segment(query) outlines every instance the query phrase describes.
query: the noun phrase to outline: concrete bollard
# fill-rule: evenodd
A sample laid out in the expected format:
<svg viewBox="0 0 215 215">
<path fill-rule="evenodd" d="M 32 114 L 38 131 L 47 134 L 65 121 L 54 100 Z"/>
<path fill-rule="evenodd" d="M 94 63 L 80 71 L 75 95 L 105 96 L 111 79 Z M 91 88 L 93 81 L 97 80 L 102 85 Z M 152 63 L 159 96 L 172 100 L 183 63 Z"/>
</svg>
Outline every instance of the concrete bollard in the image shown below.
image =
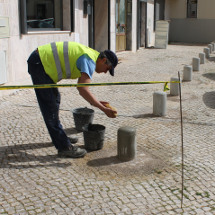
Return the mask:
<svg viewBox="0 0 215 215">
<path fill-rule="evenodd" d="M 121 161 L 129 161 L 134 159 L 136 155 L 136 129 L 131 127 L 122 127 L 118 129 L 117 138 L 117 147 L 118 159 Z"/>
<path fill-rule="evenodd" d="M 193 67 L 193 71 L 199 71 L 200 67 L 200 59 L 198 58 L 193 58 L 192 63 Z"/>
<path fill-rule="evenodd" d="M 212 52 L 214 52 L 215 50 L 215 43 L 213 42 L 211 43 L 212 47 Z"/>
<path fill-rule="evenodd" d="M 210 56 L 210 49 L 208 48 L 204 48 L 204 49 L 205 56 L 208 60 Z"/>
<path fill-rule="evenodd" d="M 174 96 L 178 96 L 179 94 L 179 83 L 170 83 L 170 95 Z M 170 82 L 175 81 L 179 81 L 179 78 L 172 78 L 171 77 Z"/>
<path fill-rule="evenodd" d="M 200 64 L 204 64 L 205 62 L 205 53 L 199 53 L 200 63 Z"/>
<path fill-rule="evenodd" d="M 208 47 L 211 54 L 212 52 L 212 47 L 213 49 L 212 44 L 208 44 Z"/>
<path fill-rule="evenodd" d="M 158 92 L 154 92 L 153 97 L 153 114 L 157 116 L 165 116 L 166 114 L 166 108 L 167 94 L 165 92 L 161 91 L 156 91 Z"/>
<path fill-rule="evenodd" d="M 192 79 L 192 66 L 184 66 L 183 75 L 183 80 L 186 81 L 191 81 Z"/>
</svg>

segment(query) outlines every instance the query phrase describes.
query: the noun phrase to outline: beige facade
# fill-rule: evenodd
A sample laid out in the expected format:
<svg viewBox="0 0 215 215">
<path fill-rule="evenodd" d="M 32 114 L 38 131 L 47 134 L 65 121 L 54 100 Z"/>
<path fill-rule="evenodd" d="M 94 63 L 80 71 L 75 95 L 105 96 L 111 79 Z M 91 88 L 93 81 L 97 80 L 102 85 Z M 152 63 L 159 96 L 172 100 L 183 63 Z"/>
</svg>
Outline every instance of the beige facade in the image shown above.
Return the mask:
<svg viewBox="0 0 215 215">
<path fill-rule="evenodd" d="M 187 18 L 187 0 L 166 0 L 165 5 L 166 3 L 166 19 L 173 18 L 178 18 L 182 19 Z M 198 7 L 197 9 L 198 19 L 215 19 L 215 15 L 214 11 L 215 5 L 215 1 L 213 0 L 198 0 Z"/>
<path fill-rule="evenodd" d="M 175 42 L 198 43 L 209 43 L 215 40 L 215 31 L 214 27 L 215 19 L 215 0 L 198 0 L 196 5 L 193 5 L 189 8 L 192 8 L 192 11 L 189 11 L 188 0 L 165 0 L 165 19 L 170 20 L 170 33 L 169 38 L 170 42 Z M 193 12 L 194 16 L 188 16 Z"/>
<path fill-rule="evenodd" d="M 10 85 L 31 84 L 30 76 L 27 72 L 27 60 L 32 51 L 41 45 L 56 41 L 75 41 L 83 44 L 89 46 L 90 42 L 90 38 L 89 25 L 90 19 L 89 15 L 84 14 L 84 1 L 78 0 L 73 0 L 74 20 L 74 33 L 70 29 L 71 25 L 70 10 L 70 0 L 63 0 L 63 5 L 62 9 L 63 19 L 62 30 L 48 31 L 29 31 L 23 34 L 21 30 L 19 4 L 20 1 L 10 0 L 0 0 L 0 78 L 0 85 Z M 109 48 L 114 51 L 116 51 L 116 0 L 104 0 L 109 7 L 102 7 L 101 0 L 94 0 L 94 7 L 95 22 L 93 26 L 94 47 L 100 50 Z M 147 1 L 143 1 L 146 5 L 147 11 L 145 19 L 147 31 L 146 30 L 148 41 L 148 46 L 154 46 L 154 31 L 153 27 L 154 23 L 153 0 Z M 138 0 L 132 0 L 132 15 L 131 32 L 132 32 L 130 48 L 127 49 L 136 52 L 137 50 L 137 20 Z M 0 91 L 0 96 L 13 92 L 11 91 Z M 8 29 L 9 34 L 4 29 Z"/>
<path fill-rule="evenodd" d="M 165 3 L 166 6 L 165 11 L 165 19 L 170 20 L 168 19 L 174 18 L 178 18 L 183 19 L 181 18 L 186 18 L 186 14 L 187 0 L 166 0 Z"/>
<path fill-rule="evenodd" d="M 215 19 L 215 1 L 213 0 L 198 0 L 198 12 L 197 12 L 199 20 L 200 19 Z"/>
</svg>

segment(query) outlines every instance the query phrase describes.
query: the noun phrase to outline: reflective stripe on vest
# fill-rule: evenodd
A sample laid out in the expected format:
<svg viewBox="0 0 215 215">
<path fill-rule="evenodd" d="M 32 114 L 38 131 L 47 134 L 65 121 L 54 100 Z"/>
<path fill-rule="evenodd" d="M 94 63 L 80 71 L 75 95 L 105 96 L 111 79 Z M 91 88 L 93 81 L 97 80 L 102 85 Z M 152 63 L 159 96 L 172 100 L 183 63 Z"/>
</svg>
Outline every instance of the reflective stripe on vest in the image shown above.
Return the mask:
<svg viewBox="0 0 215 215">
<path fill-rule="evenodd" d="M 58 80 L 59 82 L 62 78 L 62 72 L 59 56 L 57 50 L 57 48 L 56 43 L 52 42 L 54 43 L 51 43 L 51 46 L 53 54 L 55 61 L 56 66 L 58 75 Z"/>
<path fill-rule="evenodd" d="M 79 43 L 70 41 L 66 42 L 56 42 L 43 45 L 38 47 L 39 55 L 42 62 L 42 64 L 46 73 L 53 81 L 55 83 L 63 79 L 76 79 L 81 77 L 81 72 L 77 67 L 77 61 L 79 57 L 85 54 L 87 55 L 96 63 L 97 59 L 99 55 L 99 52 Z"/>
<path fill-rule="evenodd" d="M 51 46 L 52 50 L 56 65 L 58 76 L 58 81 L 62 80 L 62 75 L 63 75 L 61 67 L 60 59 L 58 54 L 57 47 L 55 42 L 54 42 L 50 44 L 52 45 Z M 64 42 L 63 47 L 63 51 L 65 66 L 66 73 L 66 77 L 68 80 L 71 76 L 71 72 L 69 60 L 68 49 L 68 42 L 66 42 L 68 41 Z"/>
<path fill-rule="evenodd" d="M 71 69 L 69 61 L 68 46 L 68 42 L 66 42 L 68 41 L 64 42 L 63 47 L 64 59 L 65 63 L 66 77 L 68 80 L 71 76 L 71 71 L 70 67 Z"/>
</svg>

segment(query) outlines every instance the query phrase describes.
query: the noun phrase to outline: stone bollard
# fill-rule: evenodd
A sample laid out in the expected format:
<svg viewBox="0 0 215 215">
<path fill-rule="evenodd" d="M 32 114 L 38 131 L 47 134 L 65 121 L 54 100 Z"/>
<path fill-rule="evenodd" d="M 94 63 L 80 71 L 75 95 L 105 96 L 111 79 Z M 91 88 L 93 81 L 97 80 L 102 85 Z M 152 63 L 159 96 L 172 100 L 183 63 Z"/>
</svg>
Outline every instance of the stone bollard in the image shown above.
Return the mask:
<svg viewBox="0 0 215 215">
<path fill-rule="evenodd" d="M 212 52 L 214 52 L 215 50 L 215 43 L 213 42 L 211 43 L 212 47 Z"/>
<path fill-rule="evenodd" d="M 122 127 L 118 129 L 117 140 L 117 147 L 118 159 L 121 161 L 129 161 L 134 159 L 136 155 L 136 129 L 131 127 Z"/>
<path fill-rule="evenodd" d="M 193 58 L 192 63 L 193 67 L 193 71 L 199 71 L 200 63 L 200 59 L 198 58 Z"/>
<path fill-rule="evenodd" d="M 191 81 L 192 79 L 192 66 L 184 66 L 183 75 L 183 80 L 186 81 Z"/>
<path fill-rule="evenodd" d="M 208 48 L 204 48 L 204 49 L 205 56 L 208 60 L 210 56 L 210 49 Z"/>
<path fill-rule="evenodd" d="M 156 91 L 158 92 L 154 92 L 153 97 L 153 114 L 157 116 L 165 116 L 166 114 L 166 108 L 167 94 L 165 92 L 161 91 Z"/>
<path fill-rule="evenodd" d="M 205 62 L 205 53 L 199 53 L 200 63 L 200 64 L 204 64 Z"/>
<path fill-rule="evenodd" d="M 208 47 L 211 54 L 212 52 L 212 47 L 213 49 L 212 44 L 208 44 Z"/>
<path fill-rule="evenodd" d="M 179 83 L 170 83 L 170 95 L 174 96 L 178 96 L 179 94 Z M 175 81 L 179 81 L 179 78 L 171 78 L 170 82 Z"/>
</svg>

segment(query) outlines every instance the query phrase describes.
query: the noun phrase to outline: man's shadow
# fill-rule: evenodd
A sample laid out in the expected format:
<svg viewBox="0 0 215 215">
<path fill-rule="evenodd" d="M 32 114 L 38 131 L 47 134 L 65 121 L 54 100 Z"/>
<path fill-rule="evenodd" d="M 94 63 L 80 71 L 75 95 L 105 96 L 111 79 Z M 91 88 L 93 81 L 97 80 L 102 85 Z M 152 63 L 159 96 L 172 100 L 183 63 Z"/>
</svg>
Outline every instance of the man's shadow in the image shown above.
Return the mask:
<svg viewBox="0 0 215 215">
<path fill-rule="evenodd" d="M 53 145 L 50 141 L 46 143 L 34 143 L 24 144 L 9 146 L 4 146 L 0 147 L 0 168 L 10 168 L 21 169 L 28 168 L 49 167 L 53 167 L 51 166 L 60 167 L 66 167 L 71 166 L 69 162 L 64 163 L 58 158 L 57 153 L 53 155 L 38 155 L 38 150 L 45 148 L 53 147 Z"/>
</svg>

